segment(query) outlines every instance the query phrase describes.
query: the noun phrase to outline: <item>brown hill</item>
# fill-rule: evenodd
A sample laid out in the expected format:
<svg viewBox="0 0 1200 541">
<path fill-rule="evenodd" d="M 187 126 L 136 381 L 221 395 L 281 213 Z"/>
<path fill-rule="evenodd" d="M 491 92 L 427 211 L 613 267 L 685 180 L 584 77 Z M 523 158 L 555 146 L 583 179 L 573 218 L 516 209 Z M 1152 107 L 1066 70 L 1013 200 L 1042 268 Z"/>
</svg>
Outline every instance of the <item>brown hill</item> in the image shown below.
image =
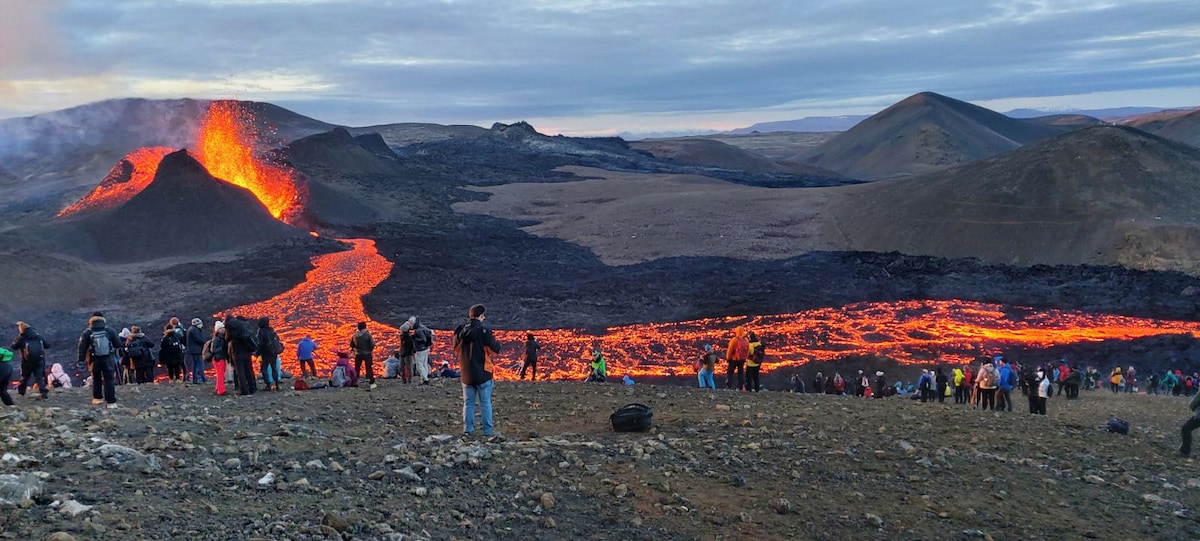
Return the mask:
<svg viewBox="0 0 1200 541">
<path fill-rule="evenodd" d="M 1200 151 L 1129 128 L 1102 126 L 1088 128 L 978 163 L 917 178 L 846 187 L 828 211 L 836 218 L 837 234 L 844 237 L 848 249 L 956 257 L 972 257 L 1009 264 L 1064 263 L 1120 264 L 1137 268 L 1198 270 L 1200 261 Z"/>
<path fill-rule="evenodd" d="M 1196 147 L 1200 147 L 1200 108 L 1195 109 L 1166 111 L 1157 113 L 1138 116 L 1123 120 L 1123 124 L 1135 127 L 1144 131 Z"/>
<path fill-rule="evenodd" d="M 823 145 L 810 157 L 809 162 L 854 178 L 875 179 L 915 175 L 966 163 L 1000 154 L 1061 133 L 1072 128 L 1021 121 L 972 104 L 924 91 L 905 99 L 867 119 Z"/>
<path fill-rule="evenodd" d="M 346 128 L 337 128 L 328 132 L 312 135 L 295 141 L 283 149 L 284 156 L 297 170 L 302 172 L 308 180 L 309 196 L 306 216 L 313 225 L 348 225 L 370 223 L 380 220 L 391 194 L 378 193 L 378 179 L 394 179 L 400 172 L 397 159 L 379 134 L 373 133 L 354 136 Z"/>
<path fill-rule="evenodd" d="M 1102 120 L 1090 116 L 1077 114 L 1057 114 L 1023 119 L 1020 119 L 1025 122 L 1043 126 L 1053 126 L 1076 129 L 1094 125 L 1103 124 Z"/>
<path fill-rule="evenodd" d="M 802 163 L 772 160 L 762 155 L 716 140 L 698 137 L 645 140 L 630 143 L 630 148 L 647 152 L 658 158 L 688 165 L 696 165 L 743 171 L 754 173 L 781 174 L 816 175 L 840 179 L 841 175 L 833 171 Z"/>
<path fill-rule="evenodd" d="M 178 256 L 192 256 L 250 247 L 257 244 L 308 237 L 305 232 L 275 220 L 251 192 L 212 177 L 203 166 L 183 149 L 164 156 L 152 182 L 138 194 L 119 206 L 78 216 L 61 219 L 36 231 L 62 251 L 95 262 L 131 262 Z"/>
</svg>

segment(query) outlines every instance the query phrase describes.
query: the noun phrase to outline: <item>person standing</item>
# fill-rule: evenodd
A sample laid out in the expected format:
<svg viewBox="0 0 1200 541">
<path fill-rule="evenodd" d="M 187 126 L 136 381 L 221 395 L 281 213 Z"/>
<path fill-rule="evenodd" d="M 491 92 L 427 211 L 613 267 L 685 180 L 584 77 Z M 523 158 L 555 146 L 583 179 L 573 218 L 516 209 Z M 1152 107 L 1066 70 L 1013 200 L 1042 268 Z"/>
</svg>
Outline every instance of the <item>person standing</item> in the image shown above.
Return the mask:
<svg viewBox="0 0 1200 541">
<path fill-rule="evenodd" d="M 1051 390 L 1051 382 L 1046 376 L 1045 370 L 1039 366 L 1036 377 L 1037 384 L 1036 389 L 1037 400 L 1035 413 L 1041 415 L 1046 415 L 1046 409 L 1047 403 Z M 1032 388 L 1031 393 L 1035 392 Z"/>
<path fill-rule="evenodd" d="M 490 358 L 499 352 L 500 346 L 492 332 L 484 323 L 486 316 L 486 308 L 481 304 L 475 304 L 469 310 L 469 321 L 455 330 L 455 351 L 460 361 L 464 403 L 463 410 L 464 435 L 469 436 L 473 434 L 475 428 L 474 421 L 475 403 L 479 402 L 481 413 L 481 424 L 484 435 L 490 437 L 494 435 L 494 427 L 492 403 L 493 381 Z"/>
<path fill-rule="evenodd" d="M 226 396 L 226 373 L 228 369 L 229 354 L 224 323 L 218 319 L 214 324 L 212 336 L 207 345 L 216 373 L 216 387 L 215 392 L 217 396 Z"/>
<path fill-rule="evenodd" d="M 759 349 L 762 345 L 757 334 L 751 331 L 747 334 L 748 348 L 748 354 L 746 360 L 746 383 L 745 390 L 759 393 L 760 387 L 759 377 L 762 357 Z"/>
<path fill-rule="evenodd" d="M 185 337 L 185 364 L 190 367 L 192 374 L 192 384 L 208 384 L 205 372 L 205 366 L 203 356 L 204 340 L 202 328 L 203 324 L 201 318 L 192 318 L 191 325 L 186 332 Z"/>
<path fill-rule="evenodd" d="M 368 391 L 375 387 L 375 382 L 373 370 L 373 352 L 375 345 L 373 338 L 367 328 L 366 322 L 359 322 L 357 325 L 357 330 L 352 336 L 349 342 L 349 346 L 355 353 L 355 373 L 362 375 L 362 365 L 366 364 L 366 372 L 367 384 L 366 388 Z"/>
<path fill-rule="evenodd" d="M 713 349 L 711 344 L 705 344 L 704 349 L 705 352 L 699 363 L 698 378 L 700 388 L 708 388 L 714 390 L 716 389 L 714 378 L 715 366 L 718 359 L 718 355 Z"/>
<path fill-rule="evenodd" d="M 880 398 L 884 398 L 886 383 L 885 376 L 883 371 L 877 371 L 875 374 L 875 385 L 873 391 L 873 398 L 879 399 Z"/>
<path fill-rule="evenodd" d="M 22 321 L 17 321 L 19 334 L 9 349 L 20 353 L 22 358 L 21 368 L 22 376 L 18 388 L 18 394 L 24 396 L 27 388 L 32 388 L 35 383 L 38 387 L 40 399 L 45 400 L 49 398 L 49 393 L 45 371 L 45 350 L 49 348 L 49 344 L 29 325 Z M 11 379 L 7 380 L 0 380 L 0 384 L 7 386 L 11 384 Z"/>
<path fill-rule="evenodd" d="M 996 369 L 991 362 L 985 362 L 981 367 L 978 373 L 976 391 L 978 405 L 985 411 L 996 409 L 996 391 L 998 387 L 998 374 Z"/>
<path fill-rule="evenodd" d="M 174 325 L 169 323 L 164 326 L 162 337 L 159 344 L 159 362 L 167 368 L 168 380 L 173 383 L 187 383 L 187 368 L 184 362 L 184 348 L 180 333 Z"/>
<path fill-rule="evenodd" d="M 521 380 L 525 379 L 527 369 L 532 371 L 531 381 L 536 381 L 537 375 L 537 355 L 542 346 L 536 339 L 534 333 L 527 333 L 527 337 L 525 345 L 525 358 L 519 376 Z"/>
<path fill-rule="evenodd" d="M 255 334 L 250 328 L 248 321 L 242 316 L 228 316 L 225 322 L 225 334 L 228 346 L 229 358 L 234 363 L 235 383 L 240 396 L 252 395 L 257 392 L 257 378 L 253 375 L 252 362 L 252 356 L 256 353 L 259 346 L 256 341 Z"/>
<path fill-rule="evenodd" d="M 117 333 L 106 325 L 106 320 L 101 312 L 95 312 L 88 322 L 88 327 L 81 333 L 78 344 L 78 355 L 77 362 L 79 366 L 86 366 L 92 375 L 92 402 L 95 406 L 106 402 L 109 408 L 115 407 L 117 401 L 115 387 L 116 351 L 119 340 Z"/>
<path fill-rule="evenodd" d="M 996 409 L 1000 411 L 1013 411 L 1011 394 L 1016 380 L 1016 375 L 1010 363 L 998 356 L 996 360 L 999 365 L 997 372 L 998 375 L 997 386 L 998 391 L 996 403 Z"/>
<path fill-rule="evenodd" d="M 735 381 L 734 377 L 736 373 L 737 390 L 745 390 L 745 380 L 744 369 L 749 353 L 749 342 L 745 327 L 737 326 L 734 331 L 734 335 L 729 341 L 726 354 L 727 368 L 726 388 L 732 388 Z"/>
<path fill-rule="evenodd" d="M 940 403 L 944 403 L 948 388 L 948 381 L 947 377 L 944 373 L 942 367 L 938 366 L 935 371 L 935 381 L 937 397 L 937 401 Z"/>
<path fill-rule="evenodd" d="M 1192 414 L 1181 428 L 1181 435 L 1182 443 L 1178 453 L 1186 457 L 1190 455 L 1192 440 L 1192 432 L 1198 427 L 1200 427 L 1200 393 L 1196 393 L 1189 402 L 1188 406 Z"/>
<path fill-rule="evenodd" d="M 917 386 L 919 393 L 919 398 L 920 402 L 925 403 L 934 398 L 933 393 L 933 378 L 927 369 L 922 369 L 922 373 L 918 380 Z"/>
<path fill-rule="evenodd" d="M 260 361 L 260 371 L 266 390 L 279 391 L 281 380 L 281 367 L 280 354 L 282 350 L 282 343 L 274 329 L 270 325 L 269 317 L 262 316 L 257 321 L 258 328 L 256 341 L 258 345 L 258 353 Z"/>
<path fill-rule="evenodd" d="M 313 359 L 314 353 L 318 348 L 317 343 L 310 338 L 307 334 L 297 345 L 297 357 L 301 370 L 301 378 L 306 377 L 307 372 L 306 367 L 311 371 L 312 377 L 317 377 L 317 373 Z"/>
<path fill-rule="evenodd" d="M 1119 393 L 1120 386 L 1124 381 L 1121 370 L 1122 370 L 1120 366 L 1116 366 L 1112 371 L 1109 378 L 1110 390 L 1113 394 Z"/>
<path fill-rule="evenodd" d="M 130 362 L 135 368 L 135 375 L 133 380 L 128 382 L 136 385 L 153 383 L 154 365 L 153 347 L 154 343 L 142 332 L 138 326 L 131 326 L 129 335 L 126 339 L 124 346 L 125 353 Z M 160 358 L 164 352 L 160 344 Z M 140 392 L 135 385 L 134 392 Z"/>
<path fill-rule="evenodd" d="M 416 373 L 421 378 L 420 385 L 430 385 L 430 369 L 429 356 L 431 348 L 433 344 L 433 333 L 428 327 L 422 324 L 418 316 L 412 316 L 414 356 L 413 362 Z"/>
<path fill-rule="evenodd" d="M 399 327 L 401 348 L 400 350 L 401 370 L 401 378 L 403 383 L 411 383 L 415 372 L 415 345 L 413 341 L 412 321 L 406 321 Z"/>
<path fill-rule="evenodd" d="M 6 406 L 15 406 L 15 403 L 9 392 L 14 372 L 12 360 L 14 356 L 13 352 L 7 349 L 0 347 L 0 400 Z"/>
</svg>

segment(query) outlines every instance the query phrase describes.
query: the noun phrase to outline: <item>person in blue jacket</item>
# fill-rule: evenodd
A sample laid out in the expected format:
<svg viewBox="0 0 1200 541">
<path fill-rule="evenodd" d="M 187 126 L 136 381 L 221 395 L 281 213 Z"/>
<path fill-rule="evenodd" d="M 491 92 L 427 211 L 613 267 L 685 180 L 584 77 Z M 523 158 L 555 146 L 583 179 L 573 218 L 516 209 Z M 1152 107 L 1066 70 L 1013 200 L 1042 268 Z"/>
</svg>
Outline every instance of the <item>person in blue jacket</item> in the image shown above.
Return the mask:
<svg viewBox="0 0 1200 541">
<path fill-rule="evenodd" d="M 996 410 L 1001 411 L 1013 411 L 1011 392 L 1016 381 L 1016 375 L 1010 364 L 1001 357 L 997 355 L 998 371 L 998 397 L 996 406 Z"/>
<path fill-rule="evenodd" d="M 307 334 L 297 345 L 297 357 L 301 370 L 301 377 L 307 377 L 307 370 L 311 370 L 312 377 L 317 377 L 317 373 L 313 359 L 314 353 L 318 346 Z"/>
</svg>

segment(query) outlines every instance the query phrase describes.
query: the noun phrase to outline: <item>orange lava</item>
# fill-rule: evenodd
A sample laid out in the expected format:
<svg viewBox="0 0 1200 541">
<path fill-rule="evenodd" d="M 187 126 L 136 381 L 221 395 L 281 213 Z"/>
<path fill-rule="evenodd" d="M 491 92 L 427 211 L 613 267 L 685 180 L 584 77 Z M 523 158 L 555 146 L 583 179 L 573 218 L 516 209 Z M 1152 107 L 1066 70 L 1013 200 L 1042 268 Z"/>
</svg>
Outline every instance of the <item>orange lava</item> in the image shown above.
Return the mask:
<svg viewBox="0 0 1200 541">
<path fill-rule="evenodd" d="M 58 213 L 57 217 L 63 217 L 86 211 L 115 207 L 133 198 L 152 182 L 161 158 L 173 151 L 165 147 L 142 147 L 131 152 L 118 162 L 95 188 L 81 199 Z"/>
<path fill-rule="evenodd" d="M 515 379 L 522 363 L 525 334 L 532 331 L 545 346 L 538 371 L 554 379 L 581 379 L 585 374 L 590 350 L 598 345 L 606 355 L 611 376 L 692 376 L 694 362 L 706 342 L 722 351 L 735 326 L 743 325 L 757 332 L 770 349 L 765 372 L 796 367 L 811 361 L 830 361 L 853 355 L 883 355 L 905 363 L 959 363 L 1016 346 L 1038 348 L 1106 340 L 1127 340 L 1165 334 L 1200 334 L 1200 323 L 1146 319 L 1056 310 L 1037 310 L 955 300 L 857 304 L 778 315 L 722 318 L 611 327 L 598 336 L 575 330 L 495 331 L 504 349 L 494 360 L 496 375 L 502 379 Z M 282 357 L 286 370 L 298 371 L 293 347 L 306 333 L 319 342 L 318 367 L 327 371 L 335 351 L 344 350 L 357 321 L 369 321 L 360 299 L 388 276 L 393 264 L 378 254 L 371 240 L 348 240 L 351 250 L 316 257 L 304 283 L 278 297 L 227 311 L 249 317 L 268 315 L 288 347 Z M 372 321 L 368 324 L 376 341 L 376 375 L 383 373 L 382 359 L 399 344 L 397 329 Z M 451 330 L 438 328 L 430 362 L 436 367 L 445 359 L 455 365 L 451 351 Z"/>
<path fill-rule="evenodd" d="M 294 346 L 307 334 L 318 343 L 317 366 L 322 370 L 328 369 L 337 351 L 348 351 L 348 343 L 358 321 L 369 321 L 360 298 L 386 279 L 394 264 L 378 254 L 373 239 L 347 239 L 350 250 L 318 256 L 311 260 L 315 268 L 307 273 L 305 281 L 291 290 L 268 300 L 227 310 L 227 314 L 242 315 L 250 319 L 267 316 L 285 344 L 285 351 L 282 356 L 286 370 L 298 372 Z M 395 349 L 399 341 L 397 329 L 370 321 L 369 328 L 377 344 L 377 352 Z M 376 368 L 382 369 L 382 361 L 386 354 L 377 353 Z"/>
<path fill-rule="evenodd" d="M 277 219 L 290 223 L 302 213 L 306 196 L 289 169 L 267 163 L 256 156 L 256 143 L 258 139 L 251 114 L 234 101 L 215 101 L 209 105 L 206 116 L 201 128 L 197 158 L 213 176 L 251 191 Z"/>
</svg>

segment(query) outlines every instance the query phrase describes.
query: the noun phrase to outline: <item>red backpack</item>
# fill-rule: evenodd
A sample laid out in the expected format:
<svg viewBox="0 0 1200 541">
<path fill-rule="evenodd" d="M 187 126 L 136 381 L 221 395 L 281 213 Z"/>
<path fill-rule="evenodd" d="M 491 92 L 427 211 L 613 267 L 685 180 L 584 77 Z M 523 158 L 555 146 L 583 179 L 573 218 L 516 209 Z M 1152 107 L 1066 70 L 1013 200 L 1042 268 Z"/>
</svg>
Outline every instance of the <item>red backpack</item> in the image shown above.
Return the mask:
<svg viewBox="0 0 1200 541">
<path fill-rule="evenodd" d="M 749 341 L 744 337 L 739 338 L 735 338 L 733 344 L 732 352 L 729 360 L 738 361 L 742 361 L 746 360 L 749 354 Z"/>
</svg>

